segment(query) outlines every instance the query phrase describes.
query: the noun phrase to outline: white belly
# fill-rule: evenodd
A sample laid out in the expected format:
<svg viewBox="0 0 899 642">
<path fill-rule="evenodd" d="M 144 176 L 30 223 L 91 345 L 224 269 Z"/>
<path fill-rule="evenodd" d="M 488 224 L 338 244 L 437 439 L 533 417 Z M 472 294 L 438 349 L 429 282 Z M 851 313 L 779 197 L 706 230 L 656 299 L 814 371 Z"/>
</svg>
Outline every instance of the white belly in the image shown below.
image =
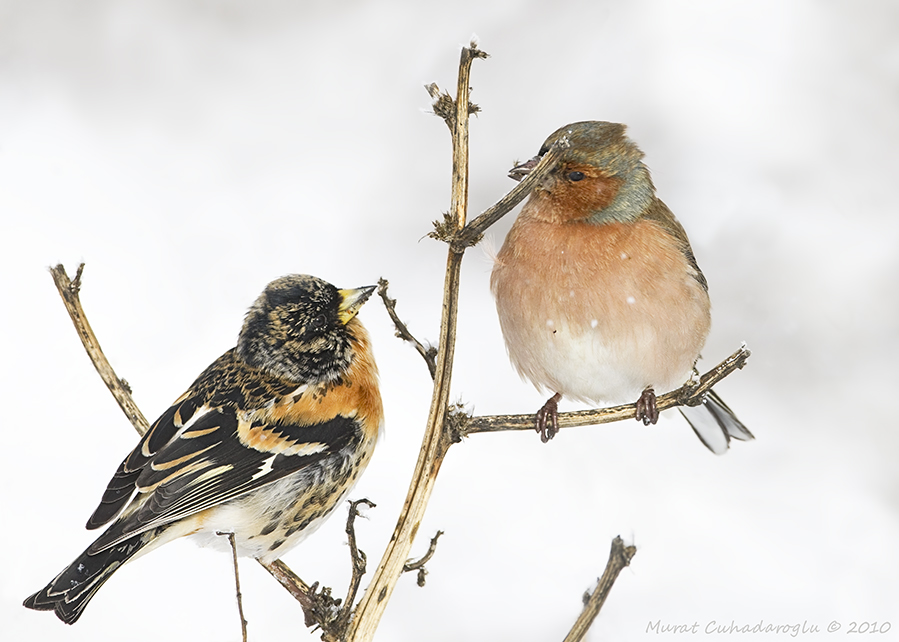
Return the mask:
<svg viewBox="0 0 899 642">
<path fill-rule="evenodd" d="M 542 328 L 536 324 L 529 326 L 501 317 L 501 323 L 512 363 L 521 375 L 535 384 L 538 388 L 560 393 L 567 398 L 593 403 L 634 401 L 646 387 L 652 386 L 661 393 L 678 387 L 689 378 L 696 356 L 680 352 L 676 360 L 659 358 L 663 354 L 672 355 L 667 351 L 666 338 L 647 324 L 634 324 L 624 333 L 612 338 L 603 335 L 609 329 L 597 319 L 591 319 L 580 327 L 574 328 L 557 314 L 555 320 L 548 316 Z"/>
</svg>

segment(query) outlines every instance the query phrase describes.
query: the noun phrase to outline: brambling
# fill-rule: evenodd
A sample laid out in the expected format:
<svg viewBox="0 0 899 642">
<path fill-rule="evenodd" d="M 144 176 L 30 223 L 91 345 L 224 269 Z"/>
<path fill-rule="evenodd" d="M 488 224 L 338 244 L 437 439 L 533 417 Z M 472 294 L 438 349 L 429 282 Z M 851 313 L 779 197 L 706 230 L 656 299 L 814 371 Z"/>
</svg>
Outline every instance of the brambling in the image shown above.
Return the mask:
<svg viewBox="0 0 899 642">
<path fill-rule="evenodd" d="M 49 584 L 23 602 L 28 609 L 51 610 L 68 625 L 77 621 L 90 599 L 122 564 L 180 536 L 198 535 L 206 545 L 222 540 L 221 533 L 233 534 L 238 554 L 271 563 L 315 530 L 351 490 L 371 458 L 383 418 L 377 371 L 367 332 L 355 315 L 374 290 L 374 286 L 343 290 L 313 276 L 289 275 L 271 282 L 248 311 L 236 345 L 211 364 L 152 426 L 117 470 L 86 527 L 93 530 L 113 521 L 103 534 Z"/>
<path fill-rule="evenodd" d="M 512 169 L 509 176 L 520 181 L 555 143 L 566 139 L 558 165 L 532 192 L 498 253 L 491 277 L 501 327 L 512 363 L 524 378 L 555 393 L 537 413 L 537 429 L 545 443 L 558 431 L 557 405 L 562 396 L 592 403 L 637 401 L 636 418 L 648 425 L 657 421 L 655 389 L 672 390 L 689 380 L 710 328 L 710 304 L 705 277 L 698 266 L 683 227 L 657 195 L 641 151 L 625 134 L 625 125 L 590 120 L 571 124 L 557 130 L 545 141 L 537 157 Z M 680 408 L 701 441 L 717 455 L 727 451 L 730 439 L 747 440 L 754 438 L 713 391 L 701 406 Z"/>
</svg>

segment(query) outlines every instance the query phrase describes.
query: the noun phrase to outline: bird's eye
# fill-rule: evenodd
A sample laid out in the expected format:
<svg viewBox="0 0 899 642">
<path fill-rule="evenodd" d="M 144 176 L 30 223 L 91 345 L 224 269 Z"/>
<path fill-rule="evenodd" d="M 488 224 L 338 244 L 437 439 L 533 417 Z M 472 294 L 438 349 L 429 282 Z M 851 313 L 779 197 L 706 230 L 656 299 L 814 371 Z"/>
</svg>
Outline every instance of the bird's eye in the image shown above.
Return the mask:
<svg viewBox="0 0 899 642">
<path fill-rule="evenodd" d="M 325 315 L 322 314 L 317 316 L 309 322 L 307 328 L 307 332 L 316 332 L 320 330 L 325 326 L 326 322 Z"/>
<path fill-rule="evenodd" d="M 585 178 L 585 173 L 578 171 L 573 171 L 568 174 L 568 179 L 573 182 L 579 181 Z"/>
</svg>

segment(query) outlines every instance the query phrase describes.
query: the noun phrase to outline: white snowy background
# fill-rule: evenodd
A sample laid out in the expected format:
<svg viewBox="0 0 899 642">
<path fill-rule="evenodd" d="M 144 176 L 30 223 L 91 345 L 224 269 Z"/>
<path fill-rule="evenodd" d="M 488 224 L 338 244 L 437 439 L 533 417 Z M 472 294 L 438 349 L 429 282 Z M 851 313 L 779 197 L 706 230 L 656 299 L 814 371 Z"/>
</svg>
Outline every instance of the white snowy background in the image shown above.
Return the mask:
<svg viewBox="0 0 899 642">
<path fill-rule="evenodd" d="M 836 639 L 857 622 L 891 622 L 892 630 L 875 639 L 899 639 L 899 442 L 895 406 L 899 352 L 899 231 L 895 195 L 899 166 L 899 5 L 889 0 L 609 1 L 402 2 L 244 0 L 0 0 L 0 285 L 3 411 L 0 456 L 0 638 L 12 641 L 239 640 L 229 557 L 182 540 L 117 571 L 73 628 L 20 605 L 94 539 L 82 526 L 136 435 L 89 364 L 46 270 L 51 264 L 87 262 L 81 300 L 108 356 L 152 421 L 208 363 L 233 344 L 245 310 L 269 280 L 289 272 L 312 273 L 345 288 L 388 278 L 401 315 L 421 339 L 436 340 L 446 247 L 423 236 L 449 204 L 450 144 L 446 126 L 428 112 L 427 81 L 454 90 L 459 50 L 475 34 L 491 59 L 474 63 L 472 99 L 485 110 L 471 123 L 471 212 L 481 212 L 514 185 L 505 175 L 513 160 L 529 158 L 556 127 L 584 118 L 624 122 L 645 152 L 660 194 L 685 225 L 712 291 L 714 324 L 702 365 L 711 366 L 746 342 L 754 356 L 717 389 L 758 438 L 718 458 L 707 452 L 675 412 L 650 428 L 631 422 L 565 431 L 547 446 L 533 433 L 476 436 L 451 449 L 413 551 L 422 553 L 432 532 L 445 530 L 423 590 L 409 574 L 401 580 L 379 629 L 379 640 L 561 640 L 606 562 L 610 541 L 617 533 L 640 548 L 589 634 L 590 641 L 656 638 L 649 623 L 699 625 L 695 638 L 765 640 L 789 636 L 705 634 L 708 623 L 817 626 L 800 639 Z M 374 568 L 395 524 L 418 451 L 429 401 L 430 381 L 419 355 L 398 340 L 377 298 L 360 315 L 373 334 L 387 413 L 387 433 L 354 495 L 378 503 L 357 526 L 361 545 Z M 533 412 L 544 400 L 507 361 L 488 286 L 490 253 L 478 246 L 465 257 L 453 396 L 480 413 Z M 300 608 L 257 564 L 243 562 L 243 592 L 252 641 L 306 640 Z M 335 519 L 284 559 L 300 575 L 344 591 L 349 571 L 341 508 Z M 484 247 L 499 246 L 512 217 L 496 226 Z"/>
</svg>

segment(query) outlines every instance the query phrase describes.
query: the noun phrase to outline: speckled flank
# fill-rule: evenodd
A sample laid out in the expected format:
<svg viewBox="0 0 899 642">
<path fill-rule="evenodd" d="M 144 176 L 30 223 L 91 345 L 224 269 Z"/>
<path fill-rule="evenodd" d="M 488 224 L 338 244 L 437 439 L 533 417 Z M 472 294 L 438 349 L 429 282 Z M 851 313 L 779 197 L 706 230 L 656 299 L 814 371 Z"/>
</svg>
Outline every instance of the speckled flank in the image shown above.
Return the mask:
<svg viewBox="0 0 899 642">
<path fill-rule="evenodd" d="M 359 436 L 362 443 L 356 442 L 339 452 L 328 456 L 325 465 L 301 471 L 236 499 L 206 511 L 204 532 L 195 535 L 204 544 L 222 548 L 225 544 L 220 537 L 211 536 L 208 531 L 235 532 L 239 555 L 270 561 L 278 558 L 312 533 L 332 511 L 336 509 L 355 484 L 367 465 L 374 450 L 374 439 L 362 437 L 361 430 Z M 268 506 L 281 506 L 277 511 L 266 511 Z M 253 523 L 258 526 L 254 533 Z"/>
</svg>

